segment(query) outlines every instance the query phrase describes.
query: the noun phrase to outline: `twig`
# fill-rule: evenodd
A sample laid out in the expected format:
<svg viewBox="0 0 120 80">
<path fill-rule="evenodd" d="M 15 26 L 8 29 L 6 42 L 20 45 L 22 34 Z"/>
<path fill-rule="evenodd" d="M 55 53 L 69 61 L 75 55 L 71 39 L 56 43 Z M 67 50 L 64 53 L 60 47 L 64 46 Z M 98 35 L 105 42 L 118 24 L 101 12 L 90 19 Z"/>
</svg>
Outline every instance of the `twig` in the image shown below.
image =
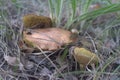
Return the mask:
<svg viewBox="0 0 120 80">
<path fill-rule="evenodd" d="M 93 52 L 97 53 L 98 52 L 96 48 L 96 46 L 94 42 L 94 41 L 90 35 L 86 32 L 93 45 L 95 51 Z"/>
<path fill-rule="evenodd" d="M 38 47 L 43 54 L 50 62 L 55 68 L 62 77 L 64 78 L 64 76 L 56 66 L 50 59 L 44 52 L 40 47 Z"/>
</svg>

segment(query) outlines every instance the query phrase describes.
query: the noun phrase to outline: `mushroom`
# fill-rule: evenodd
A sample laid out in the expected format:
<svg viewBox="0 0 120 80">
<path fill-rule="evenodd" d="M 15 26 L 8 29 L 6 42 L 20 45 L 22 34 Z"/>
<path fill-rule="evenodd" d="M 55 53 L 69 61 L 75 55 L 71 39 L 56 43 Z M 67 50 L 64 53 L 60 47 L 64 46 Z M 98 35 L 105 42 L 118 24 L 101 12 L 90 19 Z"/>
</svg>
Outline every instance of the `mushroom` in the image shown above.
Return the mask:
<svg viewBox="0 0 120 80">
<path fill-rule="evenodd" d="M 84 48 L 74 47 L 70 48 L 72 49 L 71 53 L 74 57 L 76 61 L 80 64 L 80 67 L 83 71 L 87 65 L 97 64 L 99 62 L 99 58 L 96 54 L 91 52 L 88 50 Z"/>
<path fill-rule="evenodd" d="M 23 16 L 22 20 L 24 24 L 23 24 L 25 28 L 33 28 L 31 29 L 36 28 L 38 29 L 39 28 L 45 28 L 52 27 L 52 20 L 48 17 L 44 16 L 40 16 L 33 14 L 28 14 L 24 16 Z"/>
<path fill-rule="evenodd" d="M 55 50 L 59 49 L 63 46 L 72 42 L 76 40 L 76 38 L 72 39 L 74 38 L 71 38 L 72 33 L 70 31 L 58 28 L 47 28 L 43 29 L 35 29 L 31 30 L 31 32 L 24 31 L 23 34 L 25 43 L 32 47 L 34 47 L 38 48 L 38 47 L 44 50 Z"/>
</svg>

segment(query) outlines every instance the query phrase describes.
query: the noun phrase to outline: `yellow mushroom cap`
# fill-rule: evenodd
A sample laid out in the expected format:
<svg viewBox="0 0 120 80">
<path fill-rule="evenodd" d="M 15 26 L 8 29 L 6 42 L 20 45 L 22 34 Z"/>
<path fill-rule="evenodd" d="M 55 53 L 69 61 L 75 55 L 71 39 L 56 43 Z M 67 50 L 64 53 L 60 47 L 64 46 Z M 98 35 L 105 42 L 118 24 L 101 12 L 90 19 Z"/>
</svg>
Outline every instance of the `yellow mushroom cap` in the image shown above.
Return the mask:
<svg viewBox="0 0 120 80">
<path fill-rule="evenodd" d="M 99 60 L 98 56 L 94 53 L 93 53 L 88 50 L 84 48 L 75 47 L 74 50 L 74 51 L 73 55 L 76 61 L 80 64 L 84 65 L 85 66 L 86 65 L 95 64 L 99 62 Z"/>
</svg>

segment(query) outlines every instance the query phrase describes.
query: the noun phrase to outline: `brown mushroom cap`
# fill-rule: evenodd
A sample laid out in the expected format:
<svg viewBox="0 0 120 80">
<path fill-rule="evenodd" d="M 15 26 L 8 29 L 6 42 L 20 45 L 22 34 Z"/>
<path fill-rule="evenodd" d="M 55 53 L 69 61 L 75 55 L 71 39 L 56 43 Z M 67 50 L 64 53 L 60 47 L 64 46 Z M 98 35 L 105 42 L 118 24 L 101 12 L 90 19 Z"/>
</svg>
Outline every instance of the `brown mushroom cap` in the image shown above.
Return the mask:
<svg viewBox="0 0 120 80">
<path fill-rule="evenodd" d="M 55 50 L 61 48 L 61 46 L 62 46 L 69 43 L 73 42 L 75 40 L 73 40 L 69 37 L 73 34 L 71 32 L 63 29 L 57 28 L 47 28 L 43 29 L 35 29 L 31 30 L 31 34 L 27 34 L 29 33 L 26 31 L 23 32 L 25 42 L 29 44 L 30 45 L 35 46 L 33 47 L 38 47 L 44 50 Z"/>
</svg>

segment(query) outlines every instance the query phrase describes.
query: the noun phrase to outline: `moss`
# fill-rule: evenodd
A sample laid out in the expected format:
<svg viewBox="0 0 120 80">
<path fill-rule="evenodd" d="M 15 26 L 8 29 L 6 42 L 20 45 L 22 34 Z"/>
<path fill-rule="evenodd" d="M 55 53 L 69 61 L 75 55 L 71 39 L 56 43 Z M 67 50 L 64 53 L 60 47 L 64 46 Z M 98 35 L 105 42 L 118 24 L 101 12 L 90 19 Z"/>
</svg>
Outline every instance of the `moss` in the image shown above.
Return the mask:
<svg viewBox="0 0 120 80">
<path fill-rule="evenodd" d="M 23 17 L 22 21 L 23 20 L 24 27 L 27 28 L 45 28 L 52 27 L 52 20 L 48 17 L 35 15 L 33 14 L 29 14 L 24 16 Z"/>
</svg>

